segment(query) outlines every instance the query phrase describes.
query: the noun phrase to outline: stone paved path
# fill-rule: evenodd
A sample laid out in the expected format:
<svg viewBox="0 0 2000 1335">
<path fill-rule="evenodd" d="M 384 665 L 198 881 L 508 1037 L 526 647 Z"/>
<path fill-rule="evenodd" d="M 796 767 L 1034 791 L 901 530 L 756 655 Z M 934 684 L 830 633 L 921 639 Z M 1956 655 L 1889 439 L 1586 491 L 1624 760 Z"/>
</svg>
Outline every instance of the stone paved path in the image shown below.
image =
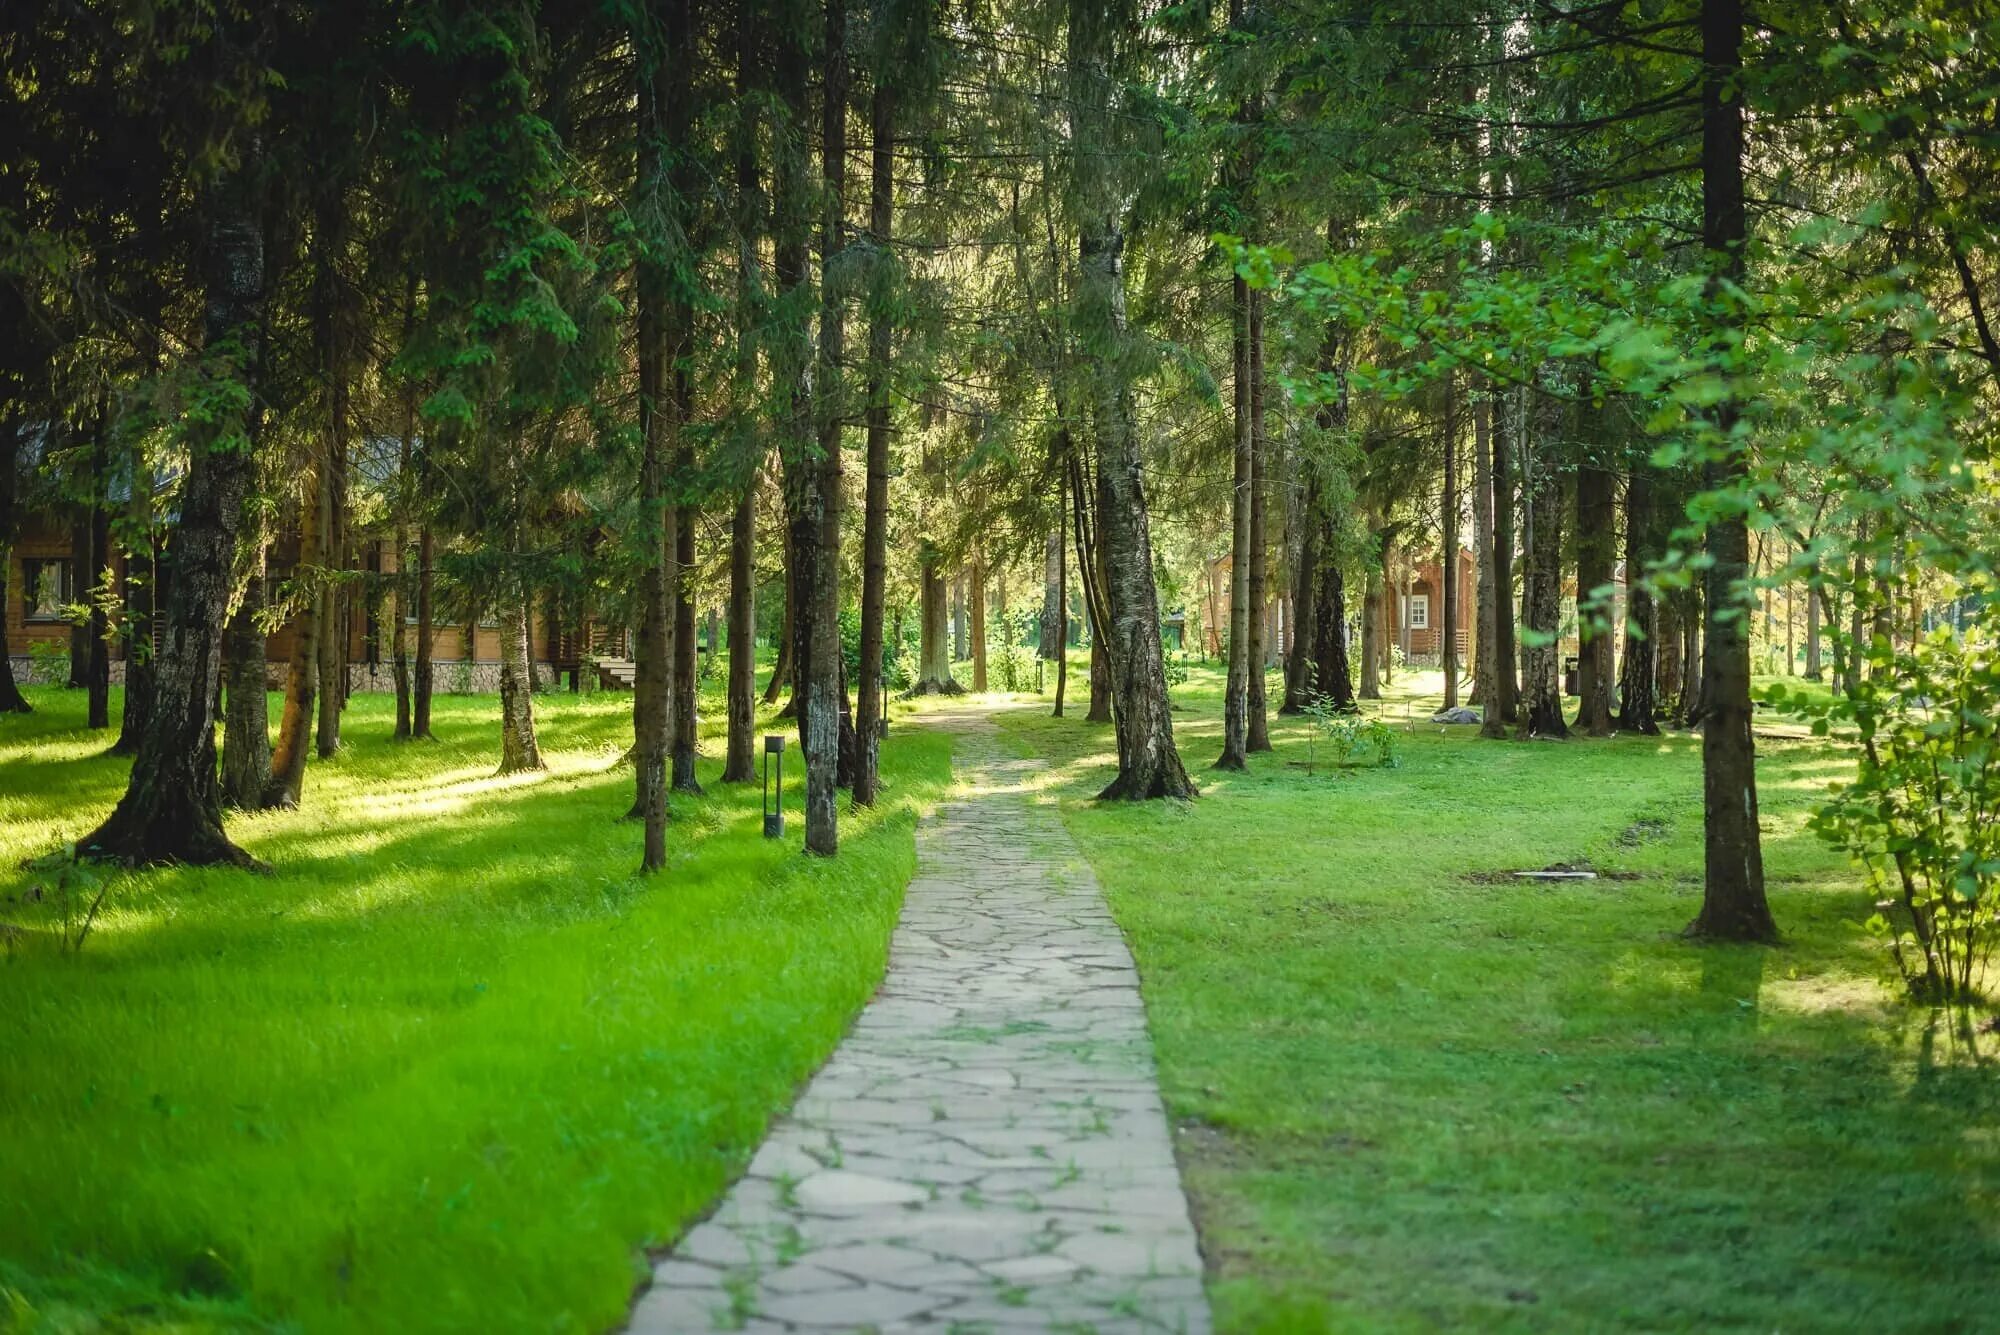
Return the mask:
<svg viewBox="0 0 2000 1335">
<path fill-rule="evenodd" d="M 918 829 L 918 874 L 909 887 L 883 988 L 711 1218 L 697 1225 L 656 1269 L 631 1316 L 632 1332 L 981 1331 L 1207 1332 L 1199 1257 L 1160 1099 L 1132 959 L 1090 873 L 1054 812 L 1020 795 L 1041 762 L 1006 757 L 988 719 L 957 713 L 933 724 L 956 732 L 955 770 L 966 791 Z"/>
</svg>

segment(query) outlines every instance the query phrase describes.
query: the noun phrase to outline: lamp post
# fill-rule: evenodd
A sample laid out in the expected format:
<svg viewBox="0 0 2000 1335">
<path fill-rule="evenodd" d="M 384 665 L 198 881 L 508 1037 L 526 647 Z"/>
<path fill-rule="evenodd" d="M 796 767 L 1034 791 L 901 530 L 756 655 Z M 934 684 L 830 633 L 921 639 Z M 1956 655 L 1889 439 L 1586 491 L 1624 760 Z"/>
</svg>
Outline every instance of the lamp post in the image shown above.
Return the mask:
<svg viewBox="0 0 2000 1335">
<path fill-rule="evenodd" d="M 762 801 L 763 831 L 766 838 L 781 838 L 784 832 L 784 814 L 782 808 L 782 761 L 786 740 L 784 734 L 772 734 L 764 738 L 763 791 Z M 774 763 L 777 772 L 773 776 Z"/>
</svg>

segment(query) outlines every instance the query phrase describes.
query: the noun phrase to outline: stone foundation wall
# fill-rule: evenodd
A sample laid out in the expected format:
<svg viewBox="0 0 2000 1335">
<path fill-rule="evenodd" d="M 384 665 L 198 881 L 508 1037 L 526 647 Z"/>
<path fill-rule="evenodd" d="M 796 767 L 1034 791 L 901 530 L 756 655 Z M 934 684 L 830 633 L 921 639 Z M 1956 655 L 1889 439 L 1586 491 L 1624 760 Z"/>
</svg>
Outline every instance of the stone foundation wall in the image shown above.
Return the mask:
<svg viewBox="0 0 2000 1335">
<path fill-rule="evenodd" d="M 36 671 L 36 660 L 27 655 L 10 655 L 10 662 L 14 679 L 18 685 L 63 685 L 68 679 L 68 657 L 53 661 L 47 671 L 38 675 Z M 125 664 L 120 660 L 114 659 L 109 665 L 109 680 L 114 685 L 123 684 Z"/>
</svg>

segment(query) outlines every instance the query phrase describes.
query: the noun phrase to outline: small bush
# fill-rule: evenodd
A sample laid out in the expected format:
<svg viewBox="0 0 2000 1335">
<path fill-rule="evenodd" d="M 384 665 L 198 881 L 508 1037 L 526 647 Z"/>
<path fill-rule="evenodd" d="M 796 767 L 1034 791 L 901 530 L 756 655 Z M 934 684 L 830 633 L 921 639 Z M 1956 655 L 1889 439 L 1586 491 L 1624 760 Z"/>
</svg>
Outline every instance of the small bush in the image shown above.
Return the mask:
<svg viewBox="0 0 2000 1335">
<path fill-rule="evenodd" d="M 1767 702 L 1811 715 L 1813 731 L 1824 736 L 1835 722 L 1852 725 L 1859 733 L 1861 752 L 1855 781 L 1839 786 L 1811 822 L 1818 834 L 1857 857 L 1881 897 L 1867 925 L 1884 938 L 1913 998 L 1930 1003 L 1962 1003 L 1980 997 L 1996 936 L 2000 936 L 2000 667 L 1989 632 L 1977 625 L 1962 638 L 1942 627 L 1910 649 L 1898 652 L 1884 636 L 1861 648 L 1869 669 L 1854 693 L 1828 701 L 1778 686 L 1766 693 Z"/>
<path fill-rule="evenodd" d="M 1367 767 L 1394 767 L 1398 762 L 1398 744 L 1395 732 L 1386 723 L 1340 707 L 1330 695 L 1313 691 L 1305 701 L 1304 712 L 1310 725 L 1306 767 L 1309 775 L 1315 773 L 1319 749 L 1325 747 L 1330 765 L 1336 768 Z"/>
</svg>

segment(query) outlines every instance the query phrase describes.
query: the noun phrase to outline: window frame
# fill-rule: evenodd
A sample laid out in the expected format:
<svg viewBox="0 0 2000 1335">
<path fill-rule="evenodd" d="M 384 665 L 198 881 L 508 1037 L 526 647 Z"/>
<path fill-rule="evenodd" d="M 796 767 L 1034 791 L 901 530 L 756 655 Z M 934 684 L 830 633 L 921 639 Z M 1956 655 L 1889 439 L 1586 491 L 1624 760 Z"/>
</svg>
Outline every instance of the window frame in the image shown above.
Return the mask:
<svg viewBox="0 0 2000 1335">
<path fill-rule="evenodd" d="M 1430 595 L 1426 593 L 1411 593 L 1405 595 L 1404 620 L 1406 629 L 1417 631 L 1427 631 L 1431 629 L 1429 612 L 1430 608 Z"/>
<path fill-rule="evenodd" d="M 62 611 L 46 612 L 39 609 L 36 600 L 40 584 L 51 566 L 60 572 L 56 601 L 59 609 L 65 608 L 75 601 L 73 562 L 69 557 L 22 557 L 22 600 L 24 624 L 69 624 L 69 617 Z"/>
</svg>

